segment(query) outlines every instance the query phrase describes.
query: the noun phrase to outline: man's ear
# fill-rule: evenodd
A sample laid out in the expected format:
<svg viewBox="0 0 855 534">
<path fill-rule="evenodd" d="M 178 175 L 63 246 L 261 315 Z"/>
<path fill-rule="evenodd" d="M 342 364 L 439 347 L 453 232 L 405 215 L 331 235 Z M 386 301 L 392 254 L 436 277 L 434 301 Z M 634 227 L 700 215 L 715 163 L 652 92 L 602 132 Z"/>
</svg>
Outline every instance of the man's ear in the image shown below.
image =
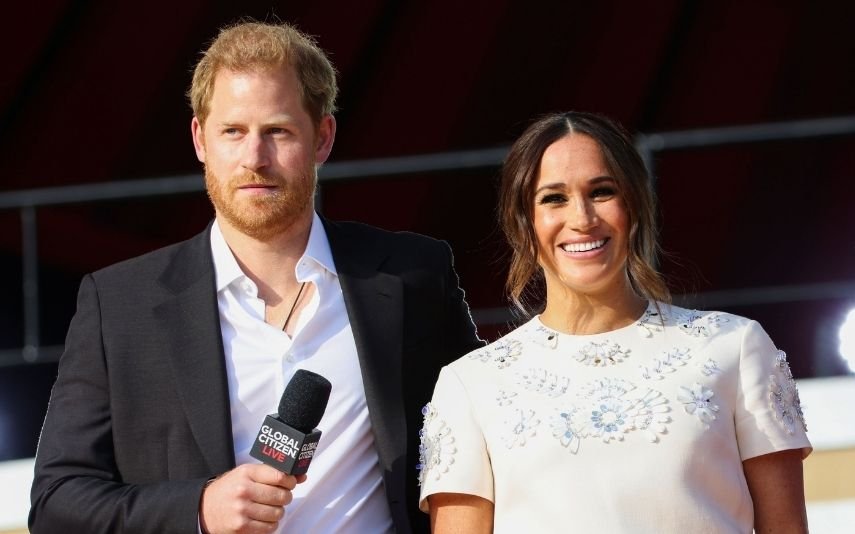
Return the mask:
<svg viewBox="0 0 855 534">
<path fill-rule="evenodd" d="M 336 122 L 334 117 L 330 114 L 323 116 L 317 128 L 315 161 L 316 165 L 321 165 L 327 160 L 331 152 L 334 142 L 336 130 Z"/>
<path fill-rule="evenodd" d="M 194 147 L 197 157 L 200 162 L 204 163 L 206 159 L 206 153 L 204 141 L 204 135 L 203 128 L 198 119 L 194 116 L 191 122 L 191 131 Z"/>
</svg>

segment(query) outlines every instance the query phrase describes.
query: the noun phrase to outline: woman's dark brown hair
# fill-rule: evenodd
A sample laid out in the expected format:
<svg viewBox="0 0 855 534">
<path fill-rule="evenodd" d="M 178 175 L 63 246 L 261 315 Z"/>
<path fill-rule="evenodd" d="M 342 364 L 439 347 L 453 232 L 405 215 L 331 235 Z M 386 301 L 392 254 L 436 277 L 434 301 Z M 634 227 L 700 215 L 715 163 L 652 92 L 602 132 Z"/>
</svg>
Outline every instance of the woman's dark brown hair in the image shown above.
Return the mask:
<svg viewBox="0 0 855 534">
<path fill-rule="evenodd" d="M 543 271 L 538 262 L 539 252 L 533 223 L 534 195 L 541 159 L 548 146 L 568 135 L 587 135 L 598 143 L 610 172 L 616 181 L 629 218 L 629 233 L 626 269 L 632 287 L 641 297 L 670 303 L 670 294 L 655 265 L 659 248 L 654 196 L 649 175 L 627 132 L 615 122 L 596 114 L 580 112 L 567 112 L 544 116 L 529 126 L 511 148 L 502 168 L 499 207 L 499 220 L 506 238 L 513 251 L 506 285 L 511 301 L 524 313 L 532 313 L 530 302 L 542 300 Z"/>
</svg>

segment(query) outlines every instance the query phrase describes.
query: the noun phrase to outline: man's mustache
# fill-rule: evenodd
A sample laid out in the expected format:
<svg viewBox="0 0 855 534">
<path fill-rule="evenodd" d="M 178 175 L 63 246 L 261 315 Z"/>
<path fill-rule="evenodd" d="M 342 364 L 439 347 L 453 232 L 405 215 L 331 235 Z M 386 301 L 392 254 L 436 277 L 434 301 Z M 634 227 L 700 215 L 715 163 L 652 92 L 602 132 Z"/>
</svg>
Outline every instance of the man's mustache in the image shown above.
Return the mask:
<svg viewBox="0 0 855 534">
<path fill-rule="evenodd" d="M 274 174 L 269 174 L 265 175 L 251 171 L 248 171 L 236 177 L 232 181 L 232 185 L 237 187 L 249 185 L 274 186 L 282 185 L 286 181 L 281 176 Z"/>
</svg>

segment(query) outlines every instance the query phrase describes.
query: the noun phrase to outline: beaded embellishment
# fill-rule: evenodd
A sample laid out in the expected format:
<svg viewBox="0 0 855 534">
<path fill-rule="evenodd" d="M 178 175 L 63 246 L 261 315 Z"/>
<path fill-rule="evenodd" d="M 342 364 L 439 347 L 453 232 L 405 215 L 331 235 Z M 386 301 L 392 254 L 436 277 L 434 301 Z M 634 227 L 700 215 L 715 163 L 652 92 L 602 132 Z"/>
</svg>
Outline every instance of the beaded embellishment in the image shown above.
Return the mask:
<svg viewBox="0 0 855 534">
<path fill-rule="evenodd" d="M 654 333 L 663 331 L 664 330 L 663 326 L 664 318 L 655 308 L 648 307 L 640 319 L 635 324 L 641 334 L 645 337 L 652 337 Z"/>
<path fill-rule="evenodd" d="M 536 434 L 536 429 L 540 422 L 535 416 L 535 412 L 532 410 L 514 409 L 510 418 L 505 420 L 505 431 L 501 439 L 508 449 L 518 446 L 524 446 L 528 437 L 534 437 Z"/>
<path fill-rule="evenodd" d="M 710 335 L 709 331 L 705 325 L 701 324 L 702 315 L 697 310 L 688 310 L 677 318 L 677 324 L 680 330 L 695 337 L 706 337 Z"/>
<path fill-rule="evenodd" d="M 477 359 L 484 363 L 492 362 L 497 368 L 502 369 L 508 367 L 519 359 L 522 353 L 522 343 L 516 339 L 502 339 L 484 348 L 469 354 L 470 359 Z"/>
<path fill-rule="evenodd" d="M 538 369 L 532 368 L 527 371 L 520 374 L 517 378 L 517 383 L 525 390 L 544 395 L 553 398 L 560 396 L 567 392 L 571 381 L 568 377 L 560 376 L 549 372 L 545 369 Z"/>
<path fill-rule="evenodd" d="M 711 376 L 714 374 L 721 373 L 721 370 L 718 366 L 717 362 L 711 358 L 709 358 L 704 362 L 700 366 L 700 372 L 705 376 Z"/>
<path fill-rule="evenodd" d="M 662 353 L 661 357 L 654 357 L 648 365 L 640 365 L 641 373 L 642 377 L 647 380 L 662 380 L 666 375 L 674 372 L 679 367 L 685 366 L 692 356 L 689 348 L 681 349 L 675 348 L 667 352 Z"/>
<path fill-rule="evenodd" d="M 611 343 L 605 341 L 601 343 L 592 342 L 582 347 L 578 353 L 573 357 L 578 361 L 586 365 L 593 366 L 604 366 L 611 365 L 622 362 L 631 354 L 629 349 L 624 350 L 616 343 Z"/>
<path fill-rule="evenodd" d="M 708 428 L 709 424 L 716 419 L 716 414 L 719 410 L 718 405 L 714 404 L 711 400 L 714 395 L 713 391 L 703 386 L 702 384 L 696 382 L 690 387 L 680 386 L 681 391 L 678 395 L 678 401 L 683 402 L 686 413 L 695 415 L 703 423 L 705 428 Z"/>
<path fill-rule="evenodd" d="M 497 395 L 496 400 L 499 406 L 506 406 L 510 405 L 514 402 L 514 398 L 517 396 L 517 392 L 509 392 L 504 390 L 500 390 Z"/>
<path fill-rule="evenodd" d="M 615 379 L 601 379 L 588 384 L 581 390 L 580 398 L 584 403 L 573 415 L 573 422 L 581 437 L 592 437 L 599 438 L 608 443 L 613 440 L 623 441 L 625 433 L 638 430 L 643 431 L 650 442 L 658 442 L 658 435 L 666 432 L 665 424 L 670 422 L 668 401 L 659 391 L 648 389 L 641 397 L 628 394 L 637 387 L 626 380 Z"/>
<path fill-rule="evenodd" d="M 433 476 L 435 480 L 439 480 L 443 474 L 448 472 L 450 467 L 454 462 L 454 456 L 457 451 L 451 429 L 447 425 L 445 421 L 439 418 L 436 410 L 430 402 L 421 409 L 424 419 L 423 427 L 419 433 L 420 440 L 419 451 L 419 462 L 417 466 L 419 473 L 418 479 L 419 485 L 423 484 L 427 476 Z"/>
<path fill-rule="evenodd" d="M 729 323 L 729 319 L 725 314 L 719 313 L 712 313 L 706 316 L 706 320 L 704 321 L 704 315 L 700 312 L 696 310 L 686 310 L 677 317 L 677 325 L 680 330 L 695 337 L 709 337 L 711 334 L 710 328 L 720 329 L 724 324 Z"/>
<path fill-rule="evenodd" d="M 804 431 L 807 430 L 796 384 L 791 371 L 784 351 L 779 350 L 776 355 L 776 361 L 775 366 L 777 373 L 770 375 L 769 396 L 770 406 L 776 418 L 787 432 L 792 435 L 799 424 Z"/>
<path fill-rule="evenodd" d="M 552 418 L 550 423 L 554 437 L 558 439 L 562 446 L 566 447 L 571 453 L 576 454 L 579 449 L 582 437 L 574 422 L 574 415 L 578 409 L 574 407 L 564 410 L 559 410 Z"/>
<path fill-rule="evenodd" d="M 547 348 L 553 349 L 557 348 L 559 336 L 556 331 L 549 329 L 542 325 L 538 325 L 532 334 L 531 338 L 536 343 Z"/>
</svg>

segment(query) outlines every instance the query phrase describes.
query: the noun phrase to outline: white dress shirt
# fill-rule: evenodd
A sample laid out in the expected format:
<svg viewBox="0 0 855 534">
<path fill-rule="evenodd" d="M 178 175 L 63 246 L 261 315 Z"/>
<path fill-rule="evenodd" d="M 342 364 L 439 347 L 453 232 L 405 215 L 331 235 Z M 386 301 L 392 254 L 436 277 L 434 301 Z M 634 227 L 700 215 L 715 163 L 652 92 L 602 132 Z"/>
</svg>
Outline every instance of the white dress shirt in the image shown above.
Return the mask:
<svg viewBox="0 0 855 534">
<path fill-rule="evenodd" d="M 293 501 L 285 509 L 285 517 L 276 532 L 323 533 L 337 532 L 376 533 L 392 531 L 392 521 L 386 498 L 372 432 L 355 344 L 330 246 L 320 218 L 315 213 L 307 246 L 295 269 L 297 281 L 315 284 L 315 293 L 296 321 L 293 338 L 265 321 L 265 302 L 259 298 L 257 285 L 241 271 L 215 220 L 211 233 L 211 245 L 215 269 L 218 305 L 228 377 L 233 439 L 237 464 L 259 463 L 248 454 L 265 416 L 276 412 L 282 392 L 297 369 L 306 369 L 326 377 L 333 385 L 327 409 L 318 426 L 323 433 L 306 481 L 295 488 Z"/>
</svg>

